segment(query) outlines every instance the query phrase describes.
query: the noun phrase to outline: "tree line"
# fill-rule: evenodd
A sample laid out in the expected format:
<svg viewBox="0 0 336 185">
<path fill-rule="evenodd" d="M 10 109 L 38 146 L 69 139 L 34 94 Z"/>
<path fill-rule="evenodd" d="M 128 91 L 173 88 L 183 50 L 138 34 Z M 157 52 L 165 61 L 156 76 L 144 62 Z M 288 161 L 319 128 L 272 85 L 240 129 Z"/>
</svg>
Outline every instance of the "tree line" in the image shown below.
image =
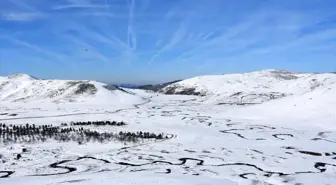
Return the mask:
<svg viewBox="0 0 336 185">
<path fill-rule="evenodd" d="M 101 132 L 94 130 L 86 129 L 82 127 L 70 127 L 47 125 L 37 125 L 33 124 L 17 125 L 9 125 L 4 123 L 0 123 L 0 143 L 8 144 L 13 143 L 30 143 L 45 142 L 48 140 L 55 140 L 59 142 L 68 142 L 73 141 L 79 144 L 90 142 L 107 142 L 111 141 L 132 142 L 139 142 L 143 140 L 153 139 L 160 140 L 165 139 L 169 139 L 169 137 L 163 133 L 158 134 L 154 133 L 140 131 L 138 132 L 126 132 L 122 131 L 118 132 Z"/>
<path fill-rule="evenodd" d="M 119 121 L 88 121 L 86 122 L 71 122 L 70 125 L 77 126 L 87 126 L 91 125 L 98 126 L 123 126 L 127 124 L 123 121 L 117 122 Z M 67 123 L 63 123 L 60 125 L 64 126 L 68 126 L 68 124 Z"/>
</svg>

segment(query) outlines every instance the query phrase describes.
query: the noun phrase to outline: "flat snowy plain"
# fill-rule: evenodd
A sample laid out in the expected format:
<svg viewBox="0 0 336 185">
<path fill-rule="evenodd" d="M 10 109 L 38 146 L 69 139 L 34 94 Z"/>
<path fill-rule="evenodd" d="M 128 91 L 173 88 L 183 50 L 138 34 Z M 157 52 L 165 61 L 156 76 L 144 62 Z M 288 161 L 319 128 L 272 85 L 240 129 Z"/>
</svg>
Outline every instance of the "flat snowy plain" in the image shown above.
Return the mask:
<svg viewBox="0 0 336 185">
<path fill-rule="evenodd" d="M 89 121 L 106 120 L 124 121 L 127 125 L 121 127 L 91 126 L 91 128 L 102 132 L 137 131 L 172 134 L 173 138 L 165 140 L 146 140 L 135 143 L 113 141 L 104 143 L 92 142 L 81 144 L 74 142 L 58 142 L 51 140 L 41 143 L 22 143 L 8 144 L 0 143 L 0 184 L 17 185 L 39 185 L 74 184 L 78 185 L 101 184 L 121 184 L 202 185 L 253 185 L 280 185 L 284 184 L 299 185 L 331 185 L 336 184 L 336 100 L 335 76 L 330 76 L 333 82 L 308 92 L 302 92 L 289 96 L 255 105 L 219 105 L 213 101 L 206 101 L 209 96 L 204 97 L 180 95 L 167 95 L 139 90 L 126 90 L 132 93 L 125 95 L 120 92 L 107 93 L 97 84 L 98 91 L 96 99 L 84 97 L 82 102 L 58 102 L 46 101 L 42 102 L 38 99 L 12 102 L 3 97 L 0 104 L 0 114 L 0 123 L 17 125 L 29 123 L 39 125 L 46 124 L 59 125 L 76 121 Z M 23 156 L 19 159 L 15 159 L 18 153 Z M 4 93 L 8 96 L 10 89 Z M 21 152 L 24 147 L 27 152 Z"/>
</svg>

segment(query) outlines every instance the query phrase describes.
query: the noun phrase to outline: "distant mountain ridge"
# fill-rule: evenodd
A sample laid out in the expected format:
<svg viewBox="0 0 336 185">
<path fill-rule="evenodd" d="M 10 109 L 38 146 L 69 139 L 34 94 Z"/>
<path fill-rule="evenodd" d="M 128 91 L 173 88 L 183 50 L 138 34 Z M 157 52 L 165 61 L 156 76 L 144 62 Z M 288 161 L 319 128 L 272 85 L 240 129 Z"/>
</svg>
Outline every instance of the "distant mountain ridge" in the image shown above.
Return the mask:
<svg viewBox="0 0 336 185">
<path fill-rule="evenodd" d="M 201 76 L 188 79 L 175 83 L 169 85 L 161 89 L 160 92 L 166 94 L 172 94 L 191 95 L 202 96 L 205 100 L 218 102 L 218 104 L 229 104 L 260 103 L 296 94 L 302 94 L 313 91 L 320 88 L 328 89 L 329 88 L 336 88 L 336 75 L 332 73 L 324 73 L 320 74 L 308 73 L 298 73 L 281 70 L 263 70 L 249 73 Z"/>
<path fill-rule="evenodd" d="M 163 88 L 174 83 L 180 82 L 182 80 L 174 80 L 176 81 L 172 81 L 164 83 L 153 85 L 144 85 L 136 87 L 138 89 L 148 90 L 156 92 L 161 90 Z"/>
<path fill-rule="evenodd" d="M 112 85 L 117 86 L 123 88 L 135 89 L 139 87 L 140 86 L 142 85 L 127 84 L 114 84 Z"/>
<path fill-rule="evenodd" d="M 14 74 L 7 76 L 8 79 L 17 80 L 38 80 L 38 78 L 32 76 L 27 74 L 17 73 L 19 74 Z"/>
<path fill-rule="evenodd" d="M 99 102 L 104 103 L 126 101 L 138 101 L 142 99 L 127 91 L 115 86 L 94 81 L 84 80 L 42 80 L 26 74 L 15 74 L 4 77 L 0 76 L 0 102 L 31 102 L 38 101 L 59 103 L 60 102 L 92 102 L 94 103 Z"/>
<path fill-rule="evenodd" d="M 171 84 L 181 81 L 182 80 L 176 80 L 172 81 L 158 84 L 146 84 L 142 85 L 126 84 L 114 84 L 114 85 L 122 88 L 137 89 L 148 90 L 156 92 L 161 90 L 163 88 Z"/>
<path fill-rule="evenodd" d="M 212 75 L 200 76 L 183 80 L 177 80 L 165 83 L 154 85 L 144 85 L 140 86 L 132 85 L 126 85 L 130 88 L 157 92 L 172 95 L 176 94 L 183 95 L 195 95 L 201 97 L 202 101 L 211 102 L 218 104 L 257 104 L 293 95 L 302 95 L 306 93 L 312 92 L 316 89 L 329 91 L 328 90 L 336 88 L 336 76 L 334 72 L 324 73 L 299 73 L 281 70 L 264 70 L 255 72 L 236 74 Z M 108 100 L 119 101 L 138 101 L 140 97 L 135 94 L 142 92 L 94 81 L 84 80 L 42 80 L 26 74 L 17 74 L 4 77 L 0 76 L 0 102 L 20 102 L 39 101 L 62 102 L 97 102 L 108 103 Z"/>
</svg>

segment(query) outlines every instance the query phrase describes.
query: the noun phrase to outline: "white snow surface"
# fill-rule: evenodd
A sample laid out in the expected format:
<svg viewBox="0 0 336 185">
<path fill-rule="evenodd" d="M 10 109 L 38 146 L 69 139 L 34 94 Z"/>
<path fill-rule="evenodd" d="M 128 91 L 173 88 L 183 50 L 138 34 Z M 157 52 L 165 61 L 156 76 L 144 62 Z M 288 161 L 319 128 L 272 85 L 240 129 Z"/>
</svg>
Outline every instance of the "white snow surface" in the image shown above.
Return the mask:
<svg viewBox="0 0 336 185">
<path fill-rule="evenodd" d="M 6 79 L 17 80 L 23 81 L 28 80 L 36 80 L 38 79 L 34 77 L 27 74 L 12 74 L 14 75 L 10 75 L 6 77 L 1 77 L 5 79 L 8 78 Z"/>
<path fill-rule="evenodd" d="M 139 143 L 107 142 L 102 143 L 92 142 L 81 144 L 73 142 L 58 142 L 51 140 L 41 143 L 20 143 L 10 144 L 0 143 L 0 176 L 7 174 L 3 171 L 14 171 L 8 178 L 0 178 L 0 184 L 12 185 L 77 184 L 85 185 L 94 184 L 130 184 L 215 185 L 219 184 L 234 185 L 250 185 L 254 184 L 267 185 L 297 185 L 336 184 L 336 101 L 335 74 L 305 74 L 281 72 L 282 78 L 271 76 L 279 71 L 268 70 L 255 73 L 198 77 L 177 83 L 180 87 L 191 86 L 206 92 L 207 96 L 167 95 L 147 92 L 142 90 L 124 89 L 130 93 L 119 90 L 110 91 L 103 88 L 104 84 L 90 81 L 85 83 L 93 84 L 97 89 L 97 93 L 91 94 L 70 95 L 72 101 L 68 101 L 69 96 L 77 86 L 66 89 L 65 93 L 55 98 L 45 97 L 48 88 L 59 89 L 65 86 L 66 81 L 54 81 L 30 79 L 26 80 L 13 80 L 6 77 L 0 78 L 0 91 L 0 122 L 8 124 L 18 125 L 26 123 L 40 125 L 44 124 L 61 125 L 62 122 L 108 120 L 124 121 L 128 124 L 122 127 L 88 126 L 100 132 L 140 131 L 173 134 L 173 138 L 166 140 L 146 140 Z M 272 92 L 286 93 L 286 97 L 270 100 L 258 96 L 260 104 L 244 105 L 219 104 L 227 101 L 230 94 L 241 91 L 245 94 L 260 94 Z M 50 165 L 65 160 L 69 161 L 59 166 L 77 168 L 69 174 L 65 168 L 51 168 Z M 88 158 L 77 160 L 77 158 L 87 156 L 106 160 L 110 163 Z M 182 163 L 180 158 L 192 158 L 198 160 L 188 160 Z M 16 160 L 14 156 L 21 153 L 23 158 Z M 283 80 L 293 74 L 296 79 Z M 38 87 L 45 87 L 36 91 L 32 90 Z M 128 162 L 134 166 L 121 165 Z M 24 147 L 28 152 L 21 152 Z M 17 100 L 25 96 L 25 100 Z"/>
<path fill-rule="evenodd" d="M 74 103 L 103 104 L 107 104 L 111 105 L 116 104 L 130 104 L 143 101 L 140 97 L 117 89 L 110 90 L 104 87 L 108 84 L 106 84 L 94 81 L 82 80 L 84 81 L 74 80 L 40 80 L 25 74 L 19 74 L 6 77 L 0 77 L 0 102 L 14 102 L 41 103 Z"/>
<path fill-rule="evenodd" d="M 237 103 L 260 103 L 285 96 L 296 95 L 301 95 L 317 89 L 336 88 L 336 75 L 331 73 L 318 74 L 306 73 L 295 73 L 286 71 L 272 70 L 264 70 L 255 72 L 240 74 L 213 75 L 201 76 L 188 79 L 172 84 L 164 88 L 162 92 L 166 92 L 173 88 L 177 93 L 189 88 L 195 89 L 195 92 L 199 92 L 203 95 L 206 95 L 205 99 L 211 102 L 228 103 L 234 102 Z"/>
</svg>

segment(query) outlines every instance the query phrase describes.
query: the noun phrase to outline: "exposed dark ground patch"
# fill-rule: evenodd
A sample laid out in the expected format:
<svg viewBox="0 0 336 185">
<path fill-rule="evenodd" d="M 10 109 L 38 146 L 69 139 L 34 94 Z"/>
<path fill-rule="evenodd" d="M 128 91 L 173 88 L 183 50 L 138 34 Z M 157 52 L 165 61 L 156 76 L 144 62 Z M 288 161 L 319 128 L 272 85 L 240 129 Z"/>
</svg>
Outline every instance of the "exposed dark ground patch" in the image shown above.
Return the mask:
<svg viewBox="0 0 336 185">
<path fill-rule="evenodd" d="M 249 178 L 245 176 L 252 175 L 257 175 L 254 173 L 244 173 L 239 175 L 241 178 L 247 179 Z"/>
<path fill-rule="evenodd" d="M 9 175 L 11 175 L 15 172 L 13 171 L 0 171 L 0 178 L 7 178 L 11 176 Z M 3 174 L 5 175 L 2 175 Z"/>
<path fill-rule="evenodd" d="M 310 139 L 316 141 L 322 140 L 327 142 L 336 143 L 336 141 L 326 139 L 322 138 L 312 138 L 314 139 Z"/>
<path fill-rule="evenodd" d="M 223 102 L 221 103 L 216 104 L 219 105 L 231 105 L 229 106 L 236 105 L 240 106 L 251 105 L 256 105 L 261 103 L 243 103 L 229 102 Z"/>
<path fill-rule="evenodd" d="M 230 123 L 226 124 L 227 127 L 231 127 L 237 125 L 239 125 L 239 123 Z"/>
<path fill-rule="evenodd" d="M 130 166 L 143 166 L 152 164 L 156 164 L 161 163 L 171 165 L 183 165 L 189 160 L 194 161 L 198 161 L 197 165 L 203 165 L 204 161 L 204 160 L 192 158 L 179 158 L 178 160 L 182 162 L 180 163 L 174 163 L 167 161 L 160 160 L 156 161 L 154 161 L 147 163 L 140 164 L 136 164 L 125 162 L 118 162 L 115 164 Z"/>
<path fill-rule="evenodd" d="M 332 164 L 321 162 L 316 162 L 314 166 L 316 169 L 320 170 L 321 173 L 326 171 L 326 169 L 327 171 L 326 166 L 331 166 L 336 167 L 336 164 Z"/>
<path fill-rule="evenodd" d="M 270 177 L 274 175 L 280 176 L 291 176 L 299 174 L 306 174 L 323 173 L 327 171 L 327 166 L 331 166 L 336 167 L 336 165 L 322 162 L 314 162 L 313 167 L 319 171 L 300 171 L 288 173 L 279 171 L 272 171 L 266 170 L 254 164 L 240 162 L 205 165 L 205 161 L 203 159 L 191 158 L 185 157 L 187 158 L 182 158 L 176 159 L 181 162 L 174 162 L 163 160 L 156 160 L 145 163 L 135 164 L 137 163 L 119 161 L 121 162 L 113 162 L 112 164 L 120 165 L 121 166 L 125 166 L 124 170 L 130 167 L 135 167 L 150 166 L 156 164 L 156 165 L 160 164 L 176 166 L 180 166 L 187 171 L 183 174 L 191 174 L 187 172 L 192 172 L 191 176 L 192 175 L 202 175 L 195 171 L 189 166 L 185 166 L 188 161 L 195 161 L 197 166 L 205 166 L 203 167 L 209 166 L 214 167 L 237 166 L 243 166 L 252 168 L 258 171 L 263 173 L 262 175 L 266 177 Z M 65 172 L 54 173 L 48 174 L 37 174 L 31 176 L 45 176 L 66 174 L 69 173 L 74 172 L 78 169 L 76 167 L 66 166 L 66 163 L 75 161 L 79 161 L 83 159 L 90 159 L 104 162 L 104 164 L 111 164 L 110 160 L 101 159 L 89 156 L 85 156 L 83 157 L 79 157 L 73 160 L 64 160 L 54 163 L 50 164 L 49 167 L 57 169 L 66 170 Z M 253 172 L 248 172 L 237 175 L 244 179 L 250 179 L 249 176 L 254 176 L 257 174 Z M 131 172 L 152 171 L 151 169 L 130 169 Z M 0 178 L 9 177 L 13 172 L 8 172 L 0 171 L 0 173 L 7 173 L 5 175 Z M 161 173 L 170 174 L 173 170 L 167 167 L 165 172 L 156 172 Z M 206 169 L 201 169 L 198 171 L 208 172 L 216 174 L 219 173 Z M 103 171 L 111 171 L 107 169 Z M 207 156 L 204 155 L 204 157 L 209 157 Z"/>
<path fill-rule="evenodd" d="M 283 138 L 278 136 L 283 136 L 294 137 L 293 134 L 273 134 L 272 136 L 276 138 L 282 140 L 286 140 Z"/>
<path fill-rule="evenodd" d="M 297 149 L 295 147 L 289 146 L 286 146 L 282 147 L 282 148 L 290 150 Z"/>
<path fill-rule="evenodd" d="M 326 135 L 324 134 L 330 133 L 332 132 L 324 131 L 326 132 L 319 132 L 317 135 L 320 137 L 326 137 Z"/>
<path fill-rule="evenodd" d="M 256 139 L 247 138 L 241 134 L 236 132 L 231 132 L 234 131 L 245 130 L 243 129 L 230 129 L 228 130 L 223 130 L 219 132 L 227 134 L 233 134 L 243 139 L 250 140 L 266 140 L 263 138 L 254 138 Z"/>
<path fill-rule="evenodd" d="M 251 167 L 261 172 L 263 172 L 265 177 L 269 177 L 273 175 L 284 176 L 300 174 L 309 173 L 317 173 L 319 172 L 307 171 L 298 172 L 290 173 L 278 172 L 272 171 L 268 171 L 261 168 L 253 164 L 245 163 L 224 163 L 226 164 L 211 165 L 214 166 L 244 166 Z"/>
<path fill-rule="evenodd" d="M 253 149 L 250 151 L 253 151 L 260 154 L 262 154 L 264 153 L 258 150 Z"/>
<path fill-rule="evenodd" d="M 260 127 L 268 129 L 274 130 L 277 128 L 275 127 L 264 125 L 259 125 L 253 124 L 255 125 L 247 125 L 250 127 Z"/>
<path fill-rule="evenodd" d="M 69 183 L 77 183 L 87 181 L 91 179 L 77 179 L 75 180 L 71 180 L 60 182 L 60 184 Z"/>
<path fill-rule="evenodd" d="M 191 153 L 196 153 L 196 151 L 192 150 L 185 149 L 184 151 Z"/>
<path fill-rule="evenodd" d="M 169 88 L 164 91 L 166 92 L 161 91 L 159 92 L 163 92 L 165 94 L 171 95 L 175 94 L 182 95 L 191 95 L 200 96 L 204 96 L 207 94 L 197 91 L 196 88 L 188 87 L 183 87 L 182 90 L 178 90 L 179 88 L 179 86 L 170 86 Z"/>
<path fill-rule="evenodd" d="M 62 166 L 59 165 L 63 164 L 74 161 L 78 161 L 84 159 L 90 159 L 102 161 L 105 163 L 110 163 L 110 161 L 103 159 L 98 159 L 94 157 L 86 156 L 82 157 L 79 157 L 75 160 L 64 160 L 54 163 L 50 164 L 49 167 L 51 168 L 60 169 L 64 169 L 68 171 L 63 172 L 47 174 L 42 174 L 30 175 L 33 176 L 49 176 L 56 175 L 67 174 L 73 172 L 77 170 L 78 169 L 74 167 Z"/>
<path fill-rule="evenodd" d="M 181 167 L 184 169 L 193 169 L 188 167 L 187 161 L 197 161 L 196 166 L 204 166 L 200 168 L 208 166 L 215 166 L 219 167 L 230 166 L 243 166 L 255 169 L 260 172 L 267 177 L 274 175 L 279 176 L 287 176 L 299 174 L 310 173 L 322 173 L 326 171 L 328 166 L 335 166 L 332 164 L 330 164 L 319 162 L 312 164 L 318 171 L 313 170 L 311 171 L 303 171 L 287 173 L 282 171 L 276 172 L 270 171 L 260 166 L 252 164 L 247 163 L 227 163 L 224 159 L 220 162 L 224 164 L 207 165 L 204 161 L 207 161 L 204 158 L 211 158 L 211 156 L 204 156 L 203 160 L 192 158 L 180 158 L 178 162 L 175 161 L 171 162 L 166 160 L 162 157 L 158 160 L 150 159 L 151 156 L 147 158 L 140 158 L 146 160 L 154 160 L 147 163 L 143 163 L 139 164 L 129 161 L 121 162 L 111 162 L 117 165 L 124 166 L 127 170 L 131 169 L 132 172 L 148 171 L 152 171 L 152 169 L 132 169 L 134 167 L 140 167 L 146 165 L 151 166 L 163 164 L 164 168 L 160 169 L 161 173 L 171 174 L 173 169 L 167 168 L 166 164 L 167 165 L 187 165 Z M 277 131 L 275 127 L 268 126 L 262 125 L 249 125 L 237 123 L 230 123 L 226 126 L 234 128 L 232 129 L 224 130 L 223 134 L 224 133 L 233 134 L 241 138 L 249 140 L 264 140 L 264 138 L 251 139 L 245 136 L 244 133 L 239 131 L 249 131 L 254 130 L 257 132 L 269 133 L 270 139 L 272 139 L 272 136 L 280 140 L 284 140 L 288 137 L 294 137 L 294 134 L 272 134 Z M 55 174 L 42 174 L 42 176 L 55 175 L 70 173 L 76 171 L 76 167 L 70 167 L 64 166 L 72 161 L 68 160 L 64 160 L 50 165 L 49 168 L 58 168 L 58 169 L 67 172 L 63 172 Z M 331 152 L 324 153 L 316 152 L 311 152 L 307 151 L 299 150 L 293 147 L 284 147 L 292 152 L 285 152 L 293 155 L 299 153 L 306 155 L 317 156 L 325 155 L 326 156 L 331 156 L 334 154 Z M 255 170 L 252 170 L 238 176 L 245 179 L 249 179 L 256 175 Z M 93 157 L 81 157 L 76 160 L 87 159 L 100 160 L 106 164 L 112 163 L 108 160 L 101 159 L 97 159 Z M 251 152 L 253 155 L 260 156 L 259 154 L 264 154 L 263 152 L 254 149 L 250 150 L 258 154 L 254 154 Z M 184 150 L 192 156 L 195 151 L 191 150 Z M 187 171 L 189 175 L 203 175 L 199 173 L 190 173 L 190 171 Z M 210 170 L 203 169 L 199 171 L 209 172 L 216 174 L 216 172 L 210 172 Z M 238 125 L 243 127 L 242 129 L 233 127 Z M 315 140 L 327 140 L 324 138 L 319 138 Z M 169 151 L 164 151 L 161 153 L 172 153 Z M 106 171 L 111 171 L 113 170 L 107 169 L 103 169 Z M 172 113 L 175 111 L 164 112 L 167 113 Z M 281 141 L 276 141 L 274 138 L 273 140 L 277 142 L 283 142 Z M 172 134 L 170 138 L 174 137 Z M 198 119 L 197 117 L 192 119 Z M 336 157 L 332 158 L 336 160 Z M 267 152 L 264 153 L 267 155 Z M 166 172 L 163 170 L 166 169 Z"/>
<path fill-rule="evenodd" d="M 81 85 L 80 83 L 74 93 L 77 95 L 80 94 L 95 94 L 97 91 L 97 87 L 96 89 L 95 85 L 88 83 L 81 83 Z"/>
<path fill-rule="evenodd" d="M 318 152 L 312 151 L 300 150 L 294 147 L 289 146 L 283 147 L 282 148 L 289 150 L 295 150 L 292 152 L 285 152 L 288 154 L 294 155 L 293 154 L 294 151 L 305 155 L 315 156 L 319 157 L 324 155 L 325 156 L 331 156 L 336 155 L 336 154 L 333 153 L 335 152 Z"/>
<path fill-rule="evenodd" d="M 246 138 L 242 135 L 240 133 L 232 132 L 229 130 L 222 130 L 224 131 L 219 131 L 226 134 L 232 134 L 236 135 L 241 138 L 246 139 L 248 138 Z"/>
<path fill-rule="evenodd" d="M 164 173 L 169 174 L 171 173 L 171 169 L 166 169 L 166 172 Z"/>
<path fill-rule="evenodd" d="M 152 85 L 153 84 L 144 85 L 136 87 L 136 89 L 150 90 L 151 91 L 157 92 L 164 88 L 165 87 L 174 83 L 180 82 L 182 80 L 177 80 L 173 81 L 160 84 Z"/>
<path fill-rule="evenodd" d="M 297 151 L 303 154 L 314 156 L 322 156 L 322 153 L 307 151 Z"/>
</svg>

